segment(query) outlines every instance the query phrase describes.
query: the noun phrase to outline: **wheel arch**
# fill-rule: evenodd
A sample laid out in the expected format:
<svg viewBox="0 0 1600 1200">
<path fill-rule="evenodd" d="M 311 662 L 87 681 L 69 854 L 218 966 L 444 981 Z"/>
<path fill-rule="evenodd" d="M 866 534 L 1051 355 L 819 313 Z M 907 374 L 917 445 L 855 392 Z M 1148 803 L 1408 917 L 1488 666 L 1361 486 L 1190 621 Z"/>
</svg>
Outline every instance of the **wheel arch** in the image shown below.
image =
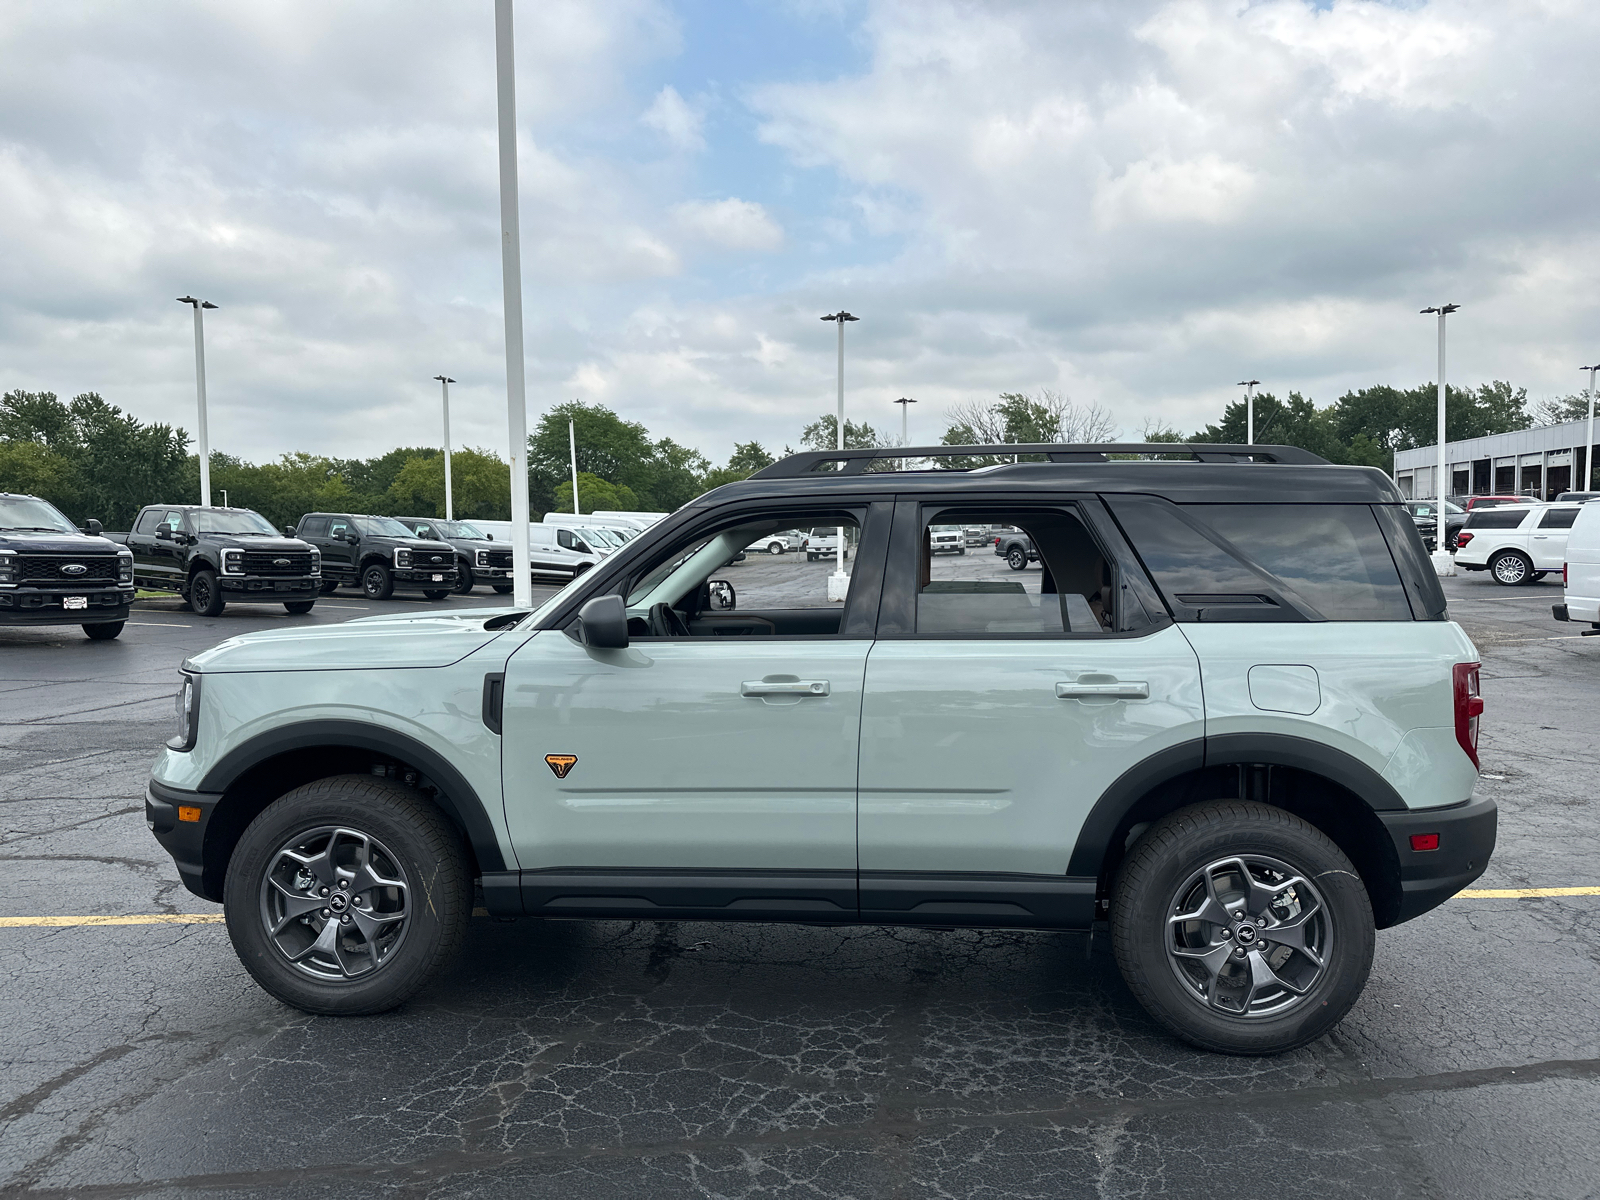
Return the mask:
<svg viewBox="0 0 1600 1200">
<path fill-rule="evenodd" d="M 393 571 L 393 559 L 379 551 L 369 551 L 360 558 L 357 568 L 358 576 L 372 566 L 378 564 Z"/>
<path fill-rule="evenodd" d="M 1157 753 L 1126 772 L 1098 799 L 1082 826 L 1066 874 L 1098 879 L 1098 897 L 1103 911 L 1130 841 L 1146 825 L 1179 808 L 1209 800 L 1243 798 L 1274 805 L 1303 818 L 1335 842 L 1356 867 L 1369 894 L 1377 927 L 1393 925 L 1399 918 L 1402 895 L 1398 854 L 1377 812 L 1407 810 L 1397 791 L 1372 768 L 1343 752 L 1312 740 L 1277 734 L 1237 734 L 1187 742 Z"/>
<path fill-rule="evenodd" d="M 465 836 L 474 876 L 507 869 L 494 823 L 473 786 L 442 755 L 408 736 L 357 722 L 321 719 L 266 732 L 232 750 L 209 769 L 197 790 L 221 795 L 208 820 L 202 850 L 202 889 L 209 898 L 220 899 L 229 858 L 248 824 L 278 796 L 313 780 L 346 774 L 378 774 L 415 788 L 435 804 Z"/>
</svg>

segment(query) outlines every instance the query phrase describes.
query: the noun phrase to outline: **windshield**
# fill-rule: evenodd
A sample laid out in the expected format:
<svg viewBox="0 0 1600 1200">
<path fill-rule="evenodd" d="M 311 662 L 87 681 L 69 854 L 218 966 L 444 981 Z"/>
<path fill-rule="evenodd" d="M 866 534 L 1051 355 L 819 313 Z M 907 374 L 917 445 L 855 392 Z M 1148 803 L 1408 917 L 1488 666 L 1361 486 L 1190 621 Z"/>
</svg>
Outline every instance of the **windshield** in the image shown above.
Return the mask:
<svg viewBox="0 0 1600 1200">
<path fill-rule="evenodd" d="M 620 545 L 622 541 L 615 536 L 609 528 L 601 527 L 583 527 L 578 530 L 589 542 L 612 547 Z"/>
<path fill-rule="evenodd" d="M 52 505 L 45 501 L 33 498 L 16 497 L 12 498 L 0 498 L 0 529 L 44 532 L 77 533 L 76 527 Z"/>
<path fill-rule="evenodd" d="M 259 513 L 248 510 L 233 511 L 200 509 L 193 512 L 198 534 L 208 534 L 242 536 L 265 536 L 272 537 L 283 536 Z"/>
<path fill-rule="evenodd" d="M 412 538 L 416 536 L 413 532 L 397 520 L 387 517 L 355 517 L 354 521 L 362 536 Z"/>
<path fill-rule="evenodd" d="M 433 521 L 432 524 L 444 537 L 485 540 L 484 533 L 468 522 L 460 521 Z"/>
</svg>

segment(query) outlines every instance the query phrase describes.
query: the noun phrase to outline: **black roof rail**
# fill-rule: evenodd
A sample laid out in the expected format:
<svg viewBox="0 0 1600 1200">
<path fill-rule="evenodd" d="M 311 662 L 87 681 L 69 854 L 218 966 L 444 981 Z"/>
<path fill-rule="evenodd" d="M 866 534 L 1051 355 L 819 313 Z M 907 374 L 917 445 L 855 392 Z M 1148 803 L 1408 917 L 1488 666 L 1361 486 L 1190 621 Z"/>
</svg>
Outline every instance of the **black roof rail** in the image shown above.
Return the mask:
<svg viewBox="0 0 1600 1200">
<path fill-rule="evenodd" d="M 832 474 L 861 474 L 875 460 L 972 457 L 1046 456 L 1052 463 L 1104 463 L 1111 454 L 1155 455 L 1185 455 L 1201 463 L 1262 463 L 1292 465 L 1328 465 L 1326 459 L 1295 446 L 1192 443 L 1095 443 L 1091 444 L 1013 443 L 985 445 L 944 445 L 917 447 L 880 447 L 804 452 L 791 455 L 756 472 L 751 478 L 791 478 L 818 473 L 823 464 L 841 464 Z"/>
</svg>

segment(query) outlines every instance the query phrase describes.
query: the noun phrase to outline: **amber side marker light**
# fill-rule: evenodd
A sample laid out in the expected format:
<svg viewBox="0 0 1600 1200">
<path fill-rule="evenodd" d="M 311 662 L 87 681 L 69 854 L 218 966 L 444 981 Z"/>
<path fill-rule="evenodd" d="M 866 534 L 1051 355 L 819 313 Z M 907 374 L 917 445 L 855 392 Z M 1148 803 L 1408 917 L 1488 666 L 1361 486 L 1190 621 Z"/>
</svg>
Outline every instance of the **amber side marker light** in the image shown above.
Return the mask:
<svg viewBox="0 0 1600 1200">
<path fill-rule="evenodd" d="M 1439 848 L 1439 834 L 1435 833 L 1410 834 L 1410 845 L 1412 850 L 1417 852 L 1434 851 Z"/>
<path fill-rule="evenodd" d="M 198 823 L 201 818 L 201 808 L 194 806 L 179 806 L 178 811 L 178 821 L 183 822 Z"/>
</svg>

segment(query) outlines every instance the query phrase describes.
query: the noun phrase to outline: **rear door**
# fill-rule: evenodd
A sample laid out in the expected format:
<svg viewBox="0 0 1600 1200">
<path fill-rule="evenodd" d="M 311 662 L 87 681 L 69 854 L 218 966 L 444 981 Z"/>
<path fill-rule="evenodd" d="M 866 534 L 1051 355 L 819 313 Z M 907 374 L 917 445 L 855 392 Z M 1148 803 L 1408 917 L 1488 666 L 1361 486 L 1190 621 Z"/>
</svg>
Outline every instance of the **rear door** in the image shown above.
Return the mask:
<svg viewBox="0 0 1600 1200">
<path fill-rule="evenodd" d="M 1529 545 L 1536 571 L 1559 571 L 1564 564 L 1569 535 L 1578 512 L 1578 506 L 1554 508 L 1545 509 L 1530 532 Z"/>
<path fill-rule="evenodd" d="M 868 660 L 862 719 L 859 832 L 862 917 L 942 923 L 1082 925 L 1092 918 L 1096 865 L 1082 879 L 1067 878 L 1078 834 L 1096 801 L 1121 775 L 1153 756 L 1172 753 L 1200 762 L 1204 718 L 1198 658 L 1176 625 L 1145 610 L 1126 574 L 1132 560 L 1092 497 L 1048 503 L 999 497 L 898 503 L 876 643 Z M 1030 533 L 1042 559 L 1017 573 L 993 555 L 931 557 L 928 529 L 932 524 L 1009 524 Z"/>
</svg>

